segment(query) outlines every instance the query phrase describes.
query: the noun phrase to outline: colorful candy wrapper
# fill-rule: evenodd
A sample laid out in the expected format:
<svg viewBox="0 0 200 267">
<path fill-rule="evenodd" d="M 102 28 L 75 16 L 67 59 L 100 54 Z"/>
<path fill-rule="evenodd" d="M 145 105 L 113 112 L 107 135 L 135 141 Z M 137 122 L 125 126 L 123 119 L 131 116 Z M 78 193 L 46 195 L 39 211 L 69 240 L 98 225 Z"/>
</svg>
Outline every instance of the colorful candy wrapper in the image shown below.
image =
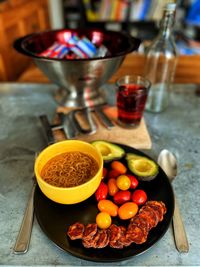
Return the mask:
<svg viewBox="0 0 200 267">
<path fill-rule="evenodd" d="M 71 50 L 80 58 L 90 58 L 94 57 L 94 56 L 96 53 L 96 47 L 85 37 L 84 37 L 78 41 L 75 47 L 72 47 Z"/>
<path fill-rule="evenodd" d="M 60 59 L 65 58 L 69 59 L 86 58 L 102 57 L 106 55 L 108 51 L 106 47 L 102 45 L 98 48 L 91 42 L 88 38 L 84 37 L 80 39 L 76 34 L 70 35 L 66 33 L 68 32 L 64 32 L 63 34 L 62 32 L 62 41 L 59 38 L 59 42 L 56 42 L 51 46 L 47 49 L 38 55 L 47 57 L 52 58 L 56 58 Z M 63 41 L 64 41 L 66 42 L 64 44 Z"/>
<path fill-rule="evenodd" d="M 59 44 L 59 46 L 54 49 L 54 50 L 50 56 L 52 58 L 57 58 L 61 59 L 65 57 L 69 52 L 70 51 L 68 47 L 67 46 L 63 44 Z"/>
<path fill-rule="evenodd" d="M 55 50 L 56 49 L 59 47 L 59 43 L 55 42 L 54 44 L 53 42 L 53 45 L 49 47 L 44 51 L 38 54 L 38 56 L 49 57 L 51 57 L 51 55 Z"/>
<path fill-rule="evenodd" d="M 74 35 L 69 39 L 68 40 L 66 43 L 66 45 L 69 47 L 67 48 L 72 48 L 76 46 L 79 40 L 79 37 L 75 35 Z"/>
<path fill-rule="evenodd" d="M 51 58 L 57 58 L 61 59 L 65 57 L 69 52 L 70 51 L 68 47 L 66 45 L 58 43 L 59 42 L 55 42 L 54 44 L 44 51 L 41 53 L 37 55 Z"/>
<path fill-rule="evenodd" d="M 106 57 L 104 56 L 108 55 L 109 52 L 107 48 L 103 45 L 101 45 L 97 50 L 96 55 L 95 53 L 95 57 Z"/>
</svg>

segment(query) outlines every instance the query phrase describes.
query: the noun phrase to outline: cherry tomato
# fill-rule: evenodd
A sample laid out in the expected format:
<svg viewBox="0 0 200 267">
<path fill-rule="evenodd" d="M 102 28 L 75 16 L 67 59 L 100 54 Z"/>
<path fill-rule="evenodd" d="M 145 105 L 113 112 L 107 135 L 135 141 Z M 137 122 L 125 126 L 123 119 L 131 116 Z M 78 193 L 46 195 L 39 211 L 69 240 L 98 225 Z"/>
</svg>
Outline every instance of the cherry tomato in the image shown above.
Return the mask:
<svg viewBox="0 0 200 267">
<path fill-rule="evenodd" d="M 102 180 L 106 178 L 108 171 L 104 166 L 103 171 Z"/>
<path fill-rule="evenodd" d="M 108 181 L 108 191 L 110 196 L 114 196 L 119 190 L 118 185 L 117 187 L 116 179 L 112 178 L 111 177 Z"/>
<path fill-rule="evenodd" d="M 135 189 L 138 185 L 139 183 L 136 177 L 130 174 L 126 174 L 129 178 L 131 182 L 130 189 Z"/>
<path fill-rule="evenodd" d="M 132 195 L 132 197 L 131 197 L 133 202 L 134 202 L 138 205 L 142 205 L 146 202 L 147 198 L 147 195 L 144 190 L 138 190 L 140 189 L 136 190 L 135 190 Z"/>
<path fill-rule="evenodd" d="M 131 182 L 128 176 L 124 175 L 121 175 L 117 177 L 116 182 L 119 189 L 124 190 L 128 190 L 130 188 Z"/>
<path fill-rule="evenodd" d="M 127 170 L 126 166 L 124 164 L 119 161 L 114 161 L 111 163 L 111 167 L 112 169 L 117 171 L 121 174 L 125 174 Z"/>
<path fill-rule="evenodd" d="M 107 212 L 109 215 L 114 217 L 117 216 L 118 208 L 119 207 L 110 200 L 106 200 L 106 199 L 104 200 L 100 200 L 98 203 L 98 209 L 103 212 Z"/>
<path fill-rule="evenodd" d="M 138 205 L 136 203 L 132 202 L 127 202 L 125 203 L 121 206 L 119 207 L 118 211 L 118 215 L 120 219 L 125 220 L 129 219 L 133 217 L 137 214 L 138 210 Z"/>
<path fill-rule="evenodd" d="M 103 182 L 101 182 L 98 188 L 95 193 L 96 200 L 99 201 L 107 198 L 108 192 L 108 188 L 107 184 L 106 184 Z"/>
<path fill-rule="evenodd" d="M 96 218 L 96 222 L 99 228 L 104 229 L 106 229 L 111 225 L 112 221 L 111 216 L 106 212 L 101 212 L 97 214 Z"/>
<path fill-rule="evenodd" d="M 108 178 L 115 178 L 119 176 L 120 174 L 117 170 L 113 170 L 113 169 L 109 171 L 108 174 Z"/>
<path fill-rule="evenodd" d="M 118 205 L 124 204 L 126 202 L 130 201 L 131 197 L 131 192 L 126 190 L 124 191 L 119 191 L 115 194 L 113 198 L 115 204 L 116 203 Z"/>
</svg>

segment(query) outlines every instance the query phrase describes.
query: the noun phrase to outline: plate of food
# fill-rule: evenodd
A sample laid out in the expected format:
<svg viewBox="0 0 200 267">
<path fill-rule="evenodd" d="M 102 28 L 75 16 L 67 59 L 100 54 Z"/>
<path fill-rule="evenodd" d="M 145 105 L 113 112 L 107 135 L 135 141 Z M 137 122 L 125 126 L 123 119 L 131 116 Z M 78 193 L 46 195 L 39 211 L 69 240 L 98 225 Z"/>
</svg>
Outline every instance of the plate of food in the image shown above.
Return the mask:
<svg viewBox="0 0 200 267">
<path fill-rule="evenodd" d="M 60 248 L 76 257 L 90 261 L 103 262 L 111 262 L 124 260 L 145 252 L 160 240 L 166 232 L 168 228 L 172 218 L 174 210 L 174 197 L 171 185 L 164 171 L 147 155 L 140 151 L 129 146 L 101 141 L 96 141 L 92 144 L 102 153 L 104 161 L 104 170 L 101 182 L 95 193 L 85 200 L 75 204 L 64 205 L 51 200 L 43 194 L 39 186 L 36 187 L 34 198 L 34 205 L 36 218 L 41 228 L 48 238 L 52 241 Z"/>
</svg>

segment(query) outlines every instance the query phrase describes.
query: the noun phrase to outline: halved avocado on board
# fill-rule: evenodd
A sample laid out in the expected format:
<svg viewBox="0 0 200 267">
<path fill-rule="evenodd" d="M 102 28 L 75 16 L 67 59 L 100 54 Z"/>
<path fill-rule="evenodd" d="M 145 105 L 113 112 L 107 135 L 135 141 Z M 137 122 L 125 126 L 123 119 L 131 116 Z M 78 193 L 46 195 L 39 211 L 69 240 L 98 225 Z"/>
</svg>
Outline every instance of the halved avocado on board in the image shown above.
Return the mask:
<svg viewBox="0 0 200 267">
<path fill-rule="evenodd" d="M 91 144 L 97 148 L 100 152 L 102 155 L 105 162 L 107 162 L 118 159 L 122 158 L 125 154 L 125 150 L 121 147 L 113 143 L 111 143 L 106 141 L 96 140 L 98 141 L 93 141 Z"/>
<path fill-rule="evenodd" d="M 140 156 L 137 158 L 132 158 L 127 160 L 127 164 L 130 171 L 137 176 L 138 179 L 144 181 L 149 181 L 153 179 L 157 176 L 159 170 L 158 166 L 154 161 L 149 159 L 145 157 Z"/>
</svg>

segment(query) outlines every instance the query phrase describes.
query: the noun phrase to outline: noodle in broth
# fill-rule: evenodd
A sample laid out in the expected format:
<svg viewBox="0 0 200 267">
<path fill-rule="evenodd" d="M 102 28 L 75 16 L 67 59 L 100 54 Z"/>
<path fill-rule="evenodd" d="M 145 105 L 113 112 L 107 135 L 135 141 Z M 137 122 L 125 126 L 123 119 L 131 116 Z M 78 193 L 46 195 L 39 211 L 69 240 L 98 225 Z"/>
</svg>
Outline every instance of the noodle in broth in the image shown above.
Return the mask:
<svg viewBox="0 0 200 267">
<path fill-rule="evenodd" d="M 41 172 L 41 176 L 43 180 L 50 184 L 54 186 L 61 187 L 71 187 L 80 185 L 86 182 L 92 178 L 97 172 L 99 167 L 97 161 L 91 156 L 87 154 L 76 151 L 68 152 L 60 154 L 54 157 L 47 162 L 43 167 Z"/>
</svg>

